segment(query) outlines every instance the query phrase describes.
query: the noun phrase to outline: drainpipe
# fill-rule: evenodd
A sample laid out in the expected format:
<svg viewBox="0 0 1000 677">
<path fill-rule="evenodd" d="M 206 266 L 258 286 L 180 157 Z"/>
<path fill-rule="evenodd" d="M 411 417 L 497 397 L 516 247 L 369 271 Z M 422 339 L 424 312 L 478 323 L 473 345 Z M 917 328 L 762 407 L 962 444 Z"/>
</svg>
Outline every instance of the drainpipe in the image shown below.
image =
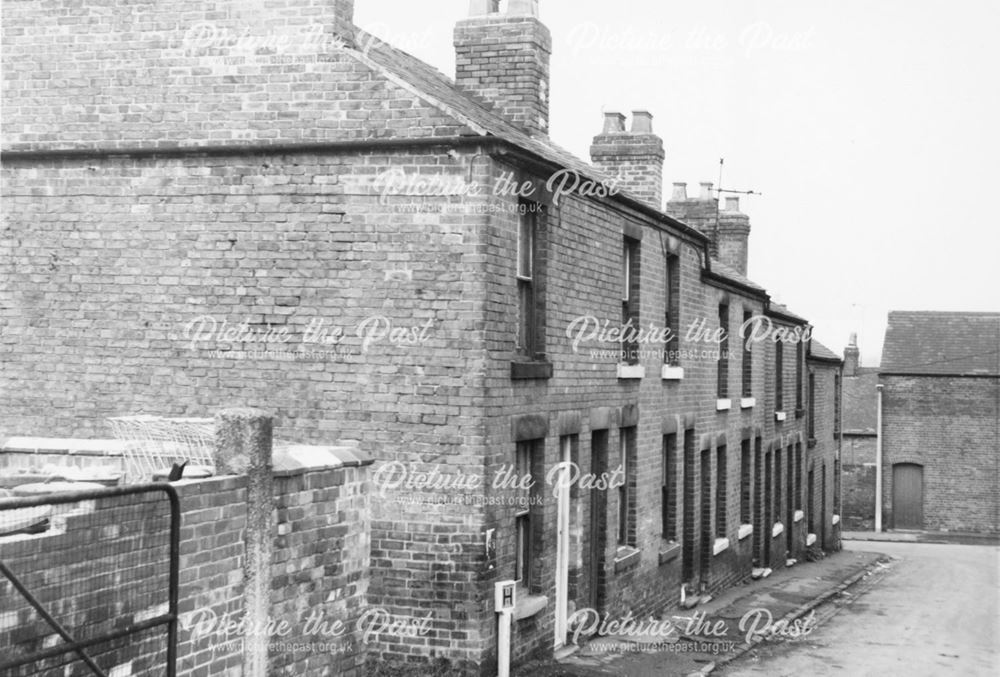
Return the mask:
<svg viewBox="0 0 1000 677">
<path fill-rule="evenodd" d="M 876 387 L 877 393 L 876 452 L 876 476 L 875 499 L 875 532 L 879 533 L 882 532 L 882 470 L 883 448 L 883 386 L 879 383 Z"/>
</svg>

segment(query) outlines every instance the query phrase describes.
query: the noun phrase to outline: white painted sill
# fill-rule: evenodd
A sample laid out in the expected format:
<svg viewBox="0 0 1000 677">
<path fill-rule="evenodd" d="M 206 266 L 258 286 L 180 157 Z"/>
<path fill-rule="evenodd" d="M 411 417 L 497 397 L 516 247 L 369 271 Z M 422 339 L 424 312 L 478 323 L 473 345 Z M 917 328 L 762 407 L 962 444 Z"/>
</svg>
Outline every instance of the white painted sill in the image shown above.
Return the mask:
<svg viewBox="0 0 1000 677">
<path fill-rule="evenodd" d="M 796 510 L 794 513 L 793 517 L 793 521 L 797 523 L 801 521 L 804 517 L 804 512 L 801 510 Z"/>
<path fill-rule="evenodd" d="M 513 613 L 513 619 L 518 620 L 532 617 L 536 615 L 546 607 L 548 603 L 547 597 L 543 595 L 518 595 L 515 607 Z"/>
<path fill-rule="evenodd" d="M 684 379 L 684 369 L 681 367 L 663 364 L 661 368 L 661 379 L 666 380 L 679 381 Z"/>
<path fill-rule="evenodd" d="M 753 533 L 753 525 L 749 524 L 741 524 L 738 529 L 738 540 L 742 541 Z"/>
<path fill-rule="evenodd" d="M 732 404 L 732 400 L 727 398 L 728 399 L 717 399 L 716 406 L 716 411 L 727 411 L 731 409 Z"/>
<path fill-rule="evenodd" d="M 777 422 L 784 422 L 786 419 L 786 412 L 782 411 L 776 411 L 774 415 Z"/>
<path fill-rule="evenodd" d="M 784 526 L 781 522 L 777 522 L 773 525 L 772 532 L 772 537 L 776 537 L 782 534 L 784 530 Z"/>
<path fill-rule="evenodd" d="M 730 542 L 728 538 L 716 538 L 713 545 L 713 556 L 716 556 L 723 552 L 729 548 Z"/>
<path fill-rule="evenodd" d="M 833 525 L 839 524 L 840 520 L 840 516 L 838 514 L 834 514 L 832 517 L 831 521 Z"/>
<path fill-rule="evenodd" d="M 617 379 L 642 379 L 645 375 L 645 367 L 642 365 L 632 365 L 619 363 L 617 366 Z"/>
<path fill-rule="evenodd" d="M 816 535 L 811 533 L 810 533 L 806 535 L 806 540 L 805 542 L 806 546 L 812 546 L 816 541 Z"/>
<path fill-rule="evenodd" d="M 740 403 L 742 409 L 748 409 L 752 408 L 756 406 L 756 398 L 752 397 L 747 397 L 745 398 L 741 398 Z"/>
</svg>

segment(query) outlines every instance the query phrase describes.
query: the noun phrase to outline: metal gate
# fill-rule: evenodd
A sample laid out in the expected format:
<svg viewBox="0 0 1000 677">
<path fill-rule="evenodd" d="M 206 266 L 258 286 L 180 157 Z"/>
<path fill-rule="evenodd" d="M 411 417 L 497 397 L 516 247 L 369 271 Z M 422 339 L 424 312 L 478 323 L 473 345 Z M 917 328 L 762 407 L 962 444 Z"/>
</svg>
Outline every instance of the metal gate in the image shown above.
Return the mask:
<svg viewBox="0 0 1000 677">
<path fill-rule="evenodd" d="M 0 676 L 9 677 L 36 675 L 82 676 L 87 675 L 176 675 L 177 614 L 180 519 L 176 491 L 167 483 L 0 498 L 0 648 Z"/>
</svg>

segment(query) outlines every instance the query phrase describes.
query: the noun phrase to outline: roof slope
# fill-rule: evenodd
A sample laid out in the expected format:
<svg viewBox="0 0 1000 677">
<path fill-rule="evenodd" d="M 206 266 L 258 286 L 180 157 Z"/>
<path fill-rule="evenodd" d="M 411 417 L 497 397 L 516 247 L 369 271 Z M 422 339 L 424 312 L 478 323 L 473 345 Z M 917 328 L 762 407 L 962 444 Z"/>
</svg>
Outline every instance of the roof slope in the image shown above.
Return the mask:
<svg viewBox="0 0 1000 677">
<path fill-rule="evenodd" d="M 967 375 L 1000 375 L 1000 313 L 939 312 L 935 311 L 893 311 L 889 313 L 880 372 L 895 374 Z"/>
<path fill-rule="evenodd" d="M 842 361 L 841 357 L 815 339 L 809 341 L 809 356 L 819 359 L 838 362 Z"/>
</svg>

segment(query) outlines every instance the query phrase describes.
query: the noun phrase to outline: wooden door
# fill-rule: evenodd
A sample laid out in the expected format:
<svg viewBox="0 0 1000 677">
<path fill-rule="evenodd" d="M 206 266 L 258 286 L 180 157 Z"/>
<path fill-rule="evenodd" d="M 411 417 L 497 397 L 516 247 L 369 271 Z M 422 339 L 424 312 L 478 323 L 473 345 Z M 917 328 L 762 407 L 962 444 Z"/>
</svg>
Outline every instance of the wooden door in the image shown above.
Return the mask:
<svg viewBox="0 0 1000 677">
<path fill-rule="evenodd" d="M 918 530 L 923 529 L 923 465 L 907 463 L 893 464 L 893 493 L 892 497 L 893 513 L 893 523 L 895 529 L 909 529 Z"/>
</svg>

